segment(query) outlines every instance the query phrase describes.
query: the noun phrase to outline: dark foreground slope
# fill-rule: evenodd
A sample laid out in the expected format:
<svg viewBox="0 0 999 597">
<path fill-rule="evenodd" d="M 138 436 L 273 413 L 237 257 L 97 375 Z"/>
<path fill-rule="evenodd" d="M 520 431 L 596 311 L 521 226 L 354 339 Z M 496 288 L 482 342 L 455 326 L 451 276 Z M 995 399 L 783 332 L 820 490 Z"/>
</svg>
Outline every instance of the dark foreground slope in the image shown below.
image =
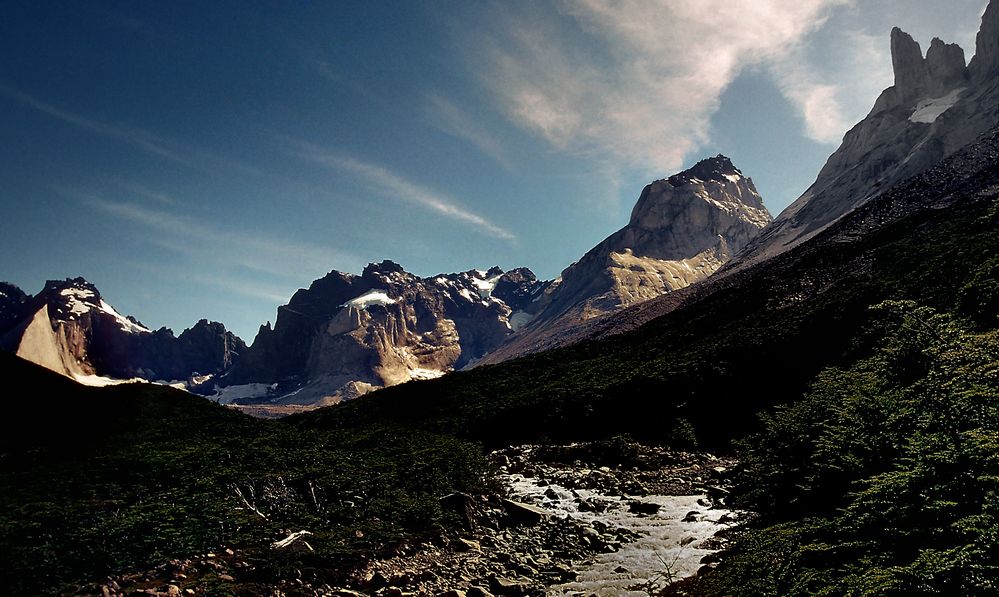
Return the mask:
<svg viewBox="0 0 999 597">
<path fill-rule="evenodd" d="M 995 213 L 999 183 L 999 135 L 994 129 L 973 145 L 925 173 L 901 183 L 801 246 L 764 263 L 728 277 L 706 294 L 630 333 L 428 381 L 405 384 L 335 407 L 294 417 L 289 421 L 304 429 L 346 429 L 383 421 L 405 422 L 409 426 L 474 438 L 492 445 L 543 439 L 562 440 L 626 433 L 653 440 L 698 441 L 703 447 L 720 448 L 757 427 L 757 413 L 770 406 L 798 400 L 822 368 L 848 362 L 850 348 L 871 317 L 870 307 L 888 299 L 906 299 L 974 319 L 980 325 L 994 325 L 996 260 L 999 255 L 999 216 Z"/>
<path fill-rule="evenodd" d="M 967 321 L 907 301 L 889 301 L 879 305 L 856 350 L 857 359 L 850 366 L 825 368 L 804 399 L 766 414 L 763 430 L 741 443 L 742 472 L 733 497 L 736 506 L 751 509 L 760 515 L 733 535 L 733 543 L 715 571 L 685 583 L 686 594 L 706 596 L 875 595 L 997 595 L 999 587 L 999 330 L 973 330 Z M 993 257 L 993 277 L 999 265 Z"/>
<path fill-rule="evenodd" d="M 122 571 L 150 569 L 173 559 L 232 547 L 243 566 L 232 574 L 210 573 L 179 583 L 202 594 L 262 594 L 296 570 L 311 582 L 330 580 L 366 554 L 392 542 L 450 524 L 437 499 L 454 490 L 475 491 L 484 475 L 483 461 L 476 447 L 450 438 L 378 428 L 349 433 L 301 432 L 279 423 L 252 419 L 194 396 L 165 387 L 133 384 L 101 389 L 87 388 L 11 355 L 0 352 L 0 376 L 31 390 L 4 392 L 4 415 L 0 420 L 0 594 L 31 595 L 82 591 L 88 594 L 101 594 L 93 583 Z M 289 531 L 308 530 L 313 553 L 271 549 L 269 544 Z"/>
</svg>

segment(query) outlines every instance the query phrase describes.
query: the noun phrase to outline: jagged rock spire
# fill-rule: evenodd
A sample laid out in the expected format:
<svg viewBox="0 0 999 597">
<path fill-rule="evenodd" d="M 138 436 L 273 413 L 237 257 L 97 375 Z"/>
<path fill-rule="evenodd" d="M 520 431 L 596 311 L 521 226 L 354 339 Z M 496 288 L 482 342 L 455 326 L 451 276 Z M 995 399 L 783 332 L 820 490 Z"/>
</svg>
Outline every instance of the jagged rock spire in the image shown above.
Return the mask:
<svg viewBox="0 0 999 597">
<path fill-rule="evenodd" d="M 895 87 L 901 91 L 915 90 L 921 87 L 927 78 L 927 73 L 920 45 L 907 33 L 895 26 L 891 32 L 890 38 L 892 63 L 895 81 Z"/>
<path fill-rule="evenodd" d="M 966 62 L 964 51 L 957 43 L 946 44 L 940 39 L 934 36 L 926 53 L 925 62 L 930 80 L 934 81 L 945 88 L 952 88 L 963 84 L 967 76 Z"/>
<path fill-rule="evenodd" d="M 964 51 L 958 44 L 947 44 L 938 38 L 933 39 L 924 58 L 919 45 L 910 35 L 895 26 L 891 33 L 891 50 L 896 89 L 899 100 L 906 101 L 918 96 L 941 94 L 965 83 L 968 78 L 968 71 L 965 61 Z"/>
<path fill-rule="evenodd" d="M 982 24 L 976 38 L 976 53 L 969 66 L 970 75 L 973 79 L 980 82 L 995 81 L 999 76 L 999 7 L 995 1 L 991 1 L 985 9 L 982 19 Z"/>
</svg>

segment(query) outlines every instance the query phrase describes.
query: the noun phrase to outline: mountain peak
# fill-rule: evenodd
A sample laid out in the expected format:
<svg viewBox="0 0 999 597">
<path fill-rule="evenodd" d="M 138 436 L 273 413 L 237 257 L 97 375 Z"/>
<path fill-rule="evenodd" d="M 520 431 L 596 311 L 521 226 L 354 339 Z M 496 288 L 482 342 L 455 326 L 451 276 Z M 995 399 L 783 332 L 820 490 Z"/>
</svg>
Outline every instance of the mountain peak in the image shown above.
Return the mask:
<svg viewBox="0 0 999 597">
<path fill-rule="evenodd" d="M 100 309 L 103 302 L 102 296 L 96 286 L 81 277 L 62 280 L 48 280 L 39 296 L 47 303 L 53 316 L 62 319 L 73 319 L 96 309 Z"/>
<path fill-rule="evenodd" d="M 406 273 L 403 267 L 399 264 L 391 260 L 384 260 L 379 263 L 369 263 L 363 270 L 362 275 L 366 276 L 375 273 L 389 274 L 396 273 Z"/>
<path fill-rule="evenodd" d="M 977 39 L 976 54 L 967 67 L 961 46 L 933 39 L 924 58 L 916 41 L 896 26 L 891 32 L 891 55 L 896 83 L 881 93 L 868 116 L 847 132 L 840 147 L 831 155 L 811 186 L 774 221 L 727 269 L 732 271 L 777 255 L 813 237 L 841 218 L 899 182 L 918 174 L 975 140 L 999 122 L 999 91 L 995 83 L 999 65 L 999 3 L 992 1 L 986 7 Z"/>
<path fill-rule="evenodd" d="M 995 80 L 996 74 L 999 70 L 999 4 L 990 1 L 983 14 L 981 26 L 976 38 L 976 49 L 975 54 L 969 66 L 970 76 L 977 81 L 983 81 Z"/>
<path fill-rule="evenodd" d="M 6 331 L 9 325 L 20 317 L 23 306 L 32 298 L 17 286 L 7 282 L 0 281 L 0 337 Z"/>
<path fill-rule="evenodd" d="M 713 180 L 721 182 L 732 181 L 734 177 L 742 177 L 741 171 L 733 165 L 730 159 L 722 154 L 701 160 L 689 169 L 669 177 L 668 181 L 671 186 L 678 187 L 687 184 L 696 180 Z"/>
<path fill-rule="evenodd" d="M 75 277 L 62 280 L 47 280 L 41 294 L 57 294 L 63 296 L 76 296 L 77 298 L 84 299 L 95 304 L 101 300 L 101 296 L 99 291 L 96 286 L 82 277 Z"/>
<path fill-rule="evenodd" d="M 890 36 L 890 43 L 892 63 L 896 88 L 902 91 L 915 90 L 922 87 L 927 77 L 927 73 L 921 48 L 918 42 L 913 39 L 911 35 L 903 31 L 898 27 L 893 27 Z"/>
<path fill-rule="evenodd" d="M 933 38 L 924 58 L 919 44 L 907 33 L 895 26 L 891 32 L 891 52 L 895 83 L 895 89 L 901 102 L 908 101 L 917 96 L 938 95 L 964 84 L 968 76 L 968 71 L 965 60 L 964 50 L 956 43 L 947 44 L 937 37 Z"/>
<path fill-rule="evenodd" d="M 694 206 L 695 211 L 707 204 L 708 210 L 721 209 L 749 222 L 756 231 L 772 220 L 751 180 L 743 175 L 727 156 L 719 154 L 699 161 L 693 167 L 647 186 L 633 209 L 628 225 L 647 230 L 665 230 L 678 228 L 678 215 Z M 689 227 L 700 232 L 708 218 L 689 222 Z"/>
<path fill-rule="evenodd" d="M 930 79 L 945 88 L 952 88 L 962 84 L 966 76 L 966 64 L 964 50 L 956 43 L 947 44 L 939 38 L 934 37 L 926 53 L 925 61 Z"/>
<path fill-rule="evenodd" d="M 12 301 L 23 302 L 29 298 L 25 292 L 17 286 L 11 283 L 0 281 L 0 298 L 5 298 Z"/>
</svg>

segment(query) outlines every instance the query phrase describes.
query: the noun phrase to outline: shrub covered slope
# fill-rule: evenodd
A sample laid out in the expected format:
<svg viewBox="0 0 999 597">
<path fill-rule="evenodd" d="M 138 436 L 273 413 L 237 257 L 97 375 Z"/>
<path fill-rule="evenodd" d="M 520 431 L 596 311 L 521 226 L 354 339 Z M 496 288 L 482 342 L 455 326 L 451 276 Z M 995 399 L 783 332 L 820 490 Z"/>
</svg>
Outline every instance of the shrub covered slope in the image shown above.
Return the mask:
<svg viewBox="0 0 999 597">
<path fill-rule="evenodd" d="M 480 490 L 486 467 L 480 449 L 456 438 L 376 427 L 347 432 L 301 431 L 277 422 L 252 419 L 184 392 L 145 384 L 89 389 L 4 353 L 0 353 L 0 375 L 31 386 L 31 393 L 7 395 L 0 438 L 0 585 L 9 596 L 70 591 L 115 572 L 150 568 L 166 561 L 229 546 L 246 550 L 262 585 L 282 576 L 287 568 L 304 566 L 334 573 L 374 550 L 409 537 L 416 537 L 453 522 L 441 509 L 437 498 L 456 490 Z M 287 555 L 268 546 L 290 530 L 309 530 L 314 553 Z M 231 590 L 220 580 L 220 595 Z M 244 594 L 260 593 L 244 586 Z"/>
</svg>

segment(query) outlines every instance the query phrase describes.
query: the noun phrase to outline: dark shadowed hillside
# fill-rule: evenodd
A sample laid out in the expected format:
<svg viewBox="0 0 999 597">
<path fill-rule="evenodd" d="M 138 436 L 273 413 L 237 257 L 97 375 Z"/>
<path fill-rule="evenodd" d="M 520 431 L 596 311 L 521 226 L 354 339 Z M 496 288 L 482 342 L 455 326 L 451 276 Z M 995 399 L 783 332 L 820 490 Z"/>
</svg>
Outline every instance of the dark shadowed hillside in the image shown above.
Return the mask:
<svg viewBox="0 0 999 597">
<path fill-rule="evenodd" d="M 360 433 L 300 432 L 283 424 L 253 419 L 184 392 L 161 386 L 132 384 L 100 389 L 86 388 L 52 372 L 8 354 L 0 352 L 0 374 L 31 390 L 7 391 L 0 431 L 0 559 L 0 586 L 5 595 L 101 593 L 95 583 L 110 575 L 162 566 L 169 560 L 229 549 L 235 552 L 225 567 L 207 568 L 180 585 L 202 593 L 260 595 L 304 568 L 310 569 L 309 582 L 332 582 L 362 558 L 388 544 L 455 524 L 441 508 L 437 498 L 455 490 L 477 490 L 484 479 L 484 461 L 475 446 L 450 438 L 375 427 Z M 287 529 L 309 529 L 309 553 L 273 550 L 270 543 L 287 535 Z"/>
</svg>

